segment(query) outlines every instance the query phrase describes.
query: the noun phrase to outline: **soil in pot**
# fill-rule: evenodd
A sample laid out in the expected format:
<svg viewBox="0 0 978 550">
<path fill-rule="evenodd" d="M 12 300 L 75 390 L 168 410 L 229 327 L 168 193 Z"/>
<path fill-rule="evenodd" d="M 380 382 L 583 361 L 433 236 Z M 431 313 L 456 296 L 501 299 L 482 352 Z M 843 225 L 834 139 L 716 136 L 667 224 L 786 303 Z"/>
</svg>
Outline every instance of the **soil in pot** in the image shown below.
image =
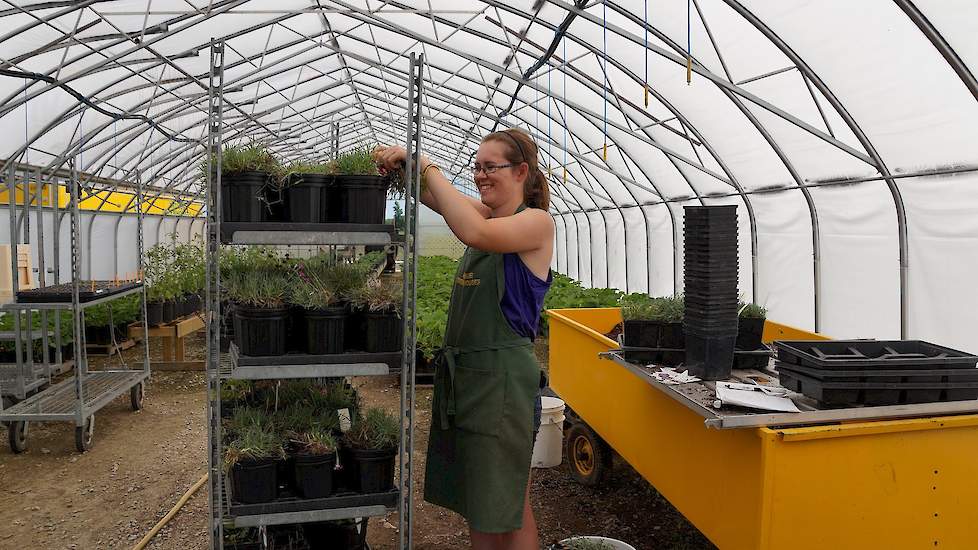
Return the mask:
<svg viewBox="0 0 978 550">
<path fill-rule="evenodd" d="M 403 336 L 401 318 L 396 312 L 366 312 L 366 351 L 371 353 L 376 352 L 386 352 L 399 351 L 402 346 Z"/>
<path fill-rule="evenodd" d="M 261 199 L 263 195 L 263 190 L 269 180 L 269 174 L 264 172 L 247 171 L 249 172 L 225 173 L 221 175 L 222 221 L 227 222 L 258 222 L 267 221 L 268 216 L 265 204 Z"/>
<path fill-rule="evenodd" d="M 329 196 L 328 221 L 337 223 L 380 224 L 384 223 L 387 190 L 389 185 L 389 180 L 383 176 L 365 175 L 343 175 L 336 176 Z"/>
<path fill-rule="evenodd" d="M 331 453 L 324 455 L 298 454 L 294 455 L 294 485 L 296 493 L 303 498 L 324 498 L 330 496 L 333 492 L 333 475 L 336 462 L 336 453 Z"/>
<path fill-rule="evenodd" d="M 365 494 L 391 491 L 394 487 L 394 468 L 397 449 L 373 450 L 349 449 L 349 461 L 346 467 L 350 469 L 349 473 L 348 482 L 354 486 L 349 489 Z"/>
<path fill-rule="evenodd" d="M 286 327 L 289 311 L 288 307 L 266 308 L 258 308 L 237 304 L 234 308 L 234 328 L 235 340 L 242 355 L 260 356 L 283 355 L 286 351 Z"/>
<path fill-rule="evenodd" d="M 244 459 L 234 464 L 230 469 L 231 495 L 234 501 L 248 504 L 268 502 L 273 500 L 277 497 L 278 485 L 278 460 L 273 458 L 267 459 Z"/>
<path fill-rule="evenodd" d="M 163 302 L 157 301 L 147 302 L 146 306 L 147 318 L 147 322 L 149 326 L 157 326 L 163 324 L 163 308 L 164 310 Z"/>
<path fill-rule="evenodd" d="M 313 310 L 305 310 L 305 321 L 307 353 L 317 355 L 343 353 L 344 349 L 347 318 L 346 308 L 342 306 Z"/>
<path fill-rule="evenodd" d="M 296 223 L 317 223 L 326 222 L 329 200 L 329 187 L 332 182 L 331 176 L 320 174 L 293 174 L 290 178 L 289 186 L 284 190 L 285 202 L 287 209 L 288 221 Z"/>
</svg>

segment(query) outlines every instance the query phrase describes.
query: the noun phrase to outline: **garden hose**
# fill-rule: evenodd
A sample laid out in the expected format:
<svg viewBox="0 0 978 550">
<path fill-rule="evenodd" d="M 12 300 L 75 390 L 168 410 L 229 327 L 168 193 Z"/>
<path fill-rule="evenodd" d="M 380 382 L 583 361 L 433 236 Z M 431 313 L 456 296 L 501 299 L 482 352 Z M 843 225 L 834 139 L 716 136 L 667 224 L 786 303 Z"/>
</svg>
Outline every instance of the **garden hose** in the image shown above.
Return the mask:
<svg viewBox="0 0 978 550">
<path fill-rule="evenodd" d="M 193 495 L 204 485 L 208 478 L 208 474 L 204 474 L 180 499 L 168 513 L 133 547 L 133 550 L 143 550 L 161 529 L 166 526 Z"/>
</svg>

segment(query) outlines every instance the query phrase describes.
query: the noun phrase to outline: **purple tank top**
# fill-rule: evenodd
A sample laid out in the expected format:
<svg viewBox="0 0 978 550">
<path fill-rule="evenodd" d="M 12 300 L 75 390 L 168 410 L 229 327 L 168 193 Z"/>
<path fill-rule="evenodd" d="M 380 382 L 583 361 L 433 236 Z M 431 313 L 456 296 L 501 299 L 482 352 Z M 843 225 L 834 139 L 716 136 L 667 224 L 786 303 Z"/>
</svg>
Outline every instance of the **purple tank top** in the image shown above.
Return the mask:
<svg viewBox="0 0 978 550">
<path fill-rule="evenodd" d="M 517 253 L 506 253 L 503 258 L 505 287 L 500 303 L 502 312 L 512 328 L 518 335 L 534 340 L 538 331 L 540 316 L 545 296 L 552 283 L 552 273 L 548 273 L 548 279 L 544 282 L 529 270 Z"/>
</svg>

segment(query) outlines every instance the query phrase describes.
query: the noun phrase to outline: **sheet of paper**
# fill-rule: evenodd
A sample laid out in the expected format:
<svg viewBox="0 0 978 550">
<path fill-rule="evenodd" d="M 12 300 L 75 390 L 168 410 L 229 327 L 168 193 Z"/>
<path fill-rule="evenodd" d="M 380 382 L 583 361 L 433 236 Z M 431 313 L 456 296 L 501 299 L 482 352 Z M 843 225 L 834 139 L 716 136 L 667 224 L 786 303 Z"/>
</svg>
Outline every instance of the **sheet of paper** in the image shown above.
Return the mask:
<svg viewBox="0 0 978 550">
<path fill-rule="evenodd" d="M 756 409 L 784 412 L 801 412 L 793 402 L 787 397 L 787 391 L 783 388 L 768 388 L 763 386 L 723 382 L 716 382 L 716 394 L 719 401 L 725 405 L 733 405 Z"/>
</svg>

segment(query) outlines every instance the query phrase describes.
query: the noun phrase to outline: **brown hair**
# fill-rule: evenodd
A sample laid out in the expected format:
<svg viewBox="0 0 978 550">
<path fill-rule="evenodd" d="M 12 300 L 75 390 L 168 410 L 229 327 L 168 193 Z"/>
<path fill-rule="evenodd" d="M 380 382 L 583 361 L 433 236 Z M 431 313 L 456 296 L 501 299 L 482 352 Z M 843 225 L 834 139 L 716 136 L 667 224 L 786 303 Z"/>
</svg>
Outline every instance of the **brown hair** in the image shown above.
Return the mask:
<svg viewBox="0 0 978 550">
<path fill-rule="evenodd" d="M 527 163 L 529 168 L 527 179 L 524 183 L 524 202 L 527 207 L 548 210 L 550 202 L 550 194 L 547 179 L 538 166 L 538 147 L 532 138 L 523 130 L 513 128 L 502 131 L 493 132 L 485 137 L 481 142 L 496 141 L 507 144 L 505 158 L 512 163 Z"/>
</svg>

